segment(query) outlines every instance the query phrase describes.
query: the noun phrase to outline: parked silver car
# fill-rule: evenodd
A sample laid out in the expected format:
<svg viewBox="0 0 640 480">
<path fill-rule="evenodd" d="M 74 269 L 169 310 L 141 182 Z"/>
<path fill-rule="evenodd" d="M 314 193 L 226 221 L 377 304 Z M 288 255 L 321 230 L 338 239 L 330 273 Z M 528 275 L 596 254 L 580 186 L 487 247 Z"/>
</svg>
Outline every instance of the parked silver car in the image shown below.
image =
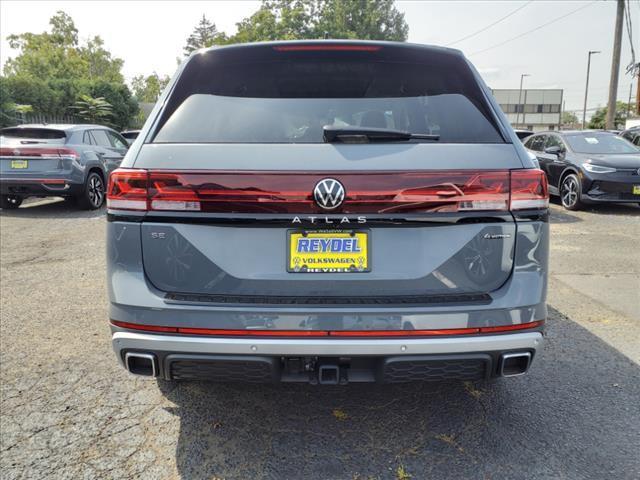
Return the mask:
<svg viewBox="0 0 640 480">
<path fill-rule="evenodd" d="M 202 379 L 222 381 L 344 383 L 484 378 L 525 374 L 542 343 L 548 268 L 548 194 L 545 176 L 525 150 L 475 69 L 458 50 L 397 43 L 350 41 L 306 41 L 238 45 L 199 51 L 186 60 L 166 90 L 122 164 L 110 177 L 108 191 L 108 282 L 113 347 L 120 363 L 132 373 L 173 380 Z"/>
<path fill-rule="evenodd" d="M 96 209 L 101 207 L 105 202 L 106 181 L 109 173 L 119 166 L 128 148 L 126 140 L 112 129 L 98 125 L 76 125 L 30 124 L 0 129 L 0 207 L 5 208 L 18 208 L 25 197 L 61 196 L 77 200 L 80 207 L 87 209 Z"/>
</svg>

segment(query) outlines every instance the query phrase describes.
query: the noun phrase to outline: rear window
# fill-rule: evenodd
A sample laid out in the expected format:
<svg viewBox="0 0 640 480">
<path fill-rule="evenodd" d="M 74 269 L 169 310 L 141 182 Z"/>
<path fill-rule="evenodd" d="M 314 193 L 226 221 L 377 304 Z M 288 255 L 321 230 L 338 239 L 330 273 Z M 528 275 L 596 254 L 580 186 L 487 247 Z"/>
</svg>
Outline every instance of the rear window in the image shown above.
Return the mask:
<svg viewBox="0 0 640 480">
<path fill-rule="evenodd" d="M 311 51 L 279 52 L 274 46 L 214 50 L 194 57 L 184 70 L 163 113 L 153 141 L 157 143 L 322 143 L 324 126 L 350 126 L 384 128 L 441 136 L 439 143 L 503 143 L 479 86 L 464 59 L 450 53 L 430 55 L 427 50 L 380 46 L 380 52 L 334 52 Z M 263 53 L 255 56 L 256 49 Z"/>
<path fill-rule="evenodd" d="M 13 127 L 0 130 L 0 136 L 4 139 L 17 139 L 26 140 L 20 143 L 30 143 L 27 141 L 32 140 L 36 143 L 61 144 L 64 144 L 66 140 L 66 136 L 65 132 L 61 130 L 42 128 L 17 128 Z"/>
</svg>

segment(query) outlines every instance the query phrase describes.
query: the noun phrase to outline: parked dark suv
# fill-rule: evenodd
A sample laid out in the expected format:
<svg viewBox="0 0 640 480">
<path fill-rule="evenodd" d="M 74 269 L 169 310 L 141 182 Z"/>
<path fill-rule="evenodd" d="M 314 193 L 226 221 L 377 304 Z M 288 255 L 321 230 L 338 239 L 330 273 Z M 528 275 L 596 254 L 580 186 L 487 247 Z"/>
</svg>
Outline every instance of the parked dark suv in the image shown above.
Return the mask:
<svg viewBox="0 0 640 480">
<path fill-rule="evenodd" d="M 108 192 L 108 282 L 113 346 L 119 361 L 132 373 L 172 380 L 199 379 L 333 384 L 450 379 L 477 379 L 525 374 L 541 344 L 546 308 L 548 240 L 548 195 L 545 174 L 537 169 L 477 72 L 458 50 L 386 42 L 306 41 L 230 46 L 199 51 L 188 58 L 167 88 L 122 164 L 110 177 Z"/>
<path fill-rule="evenodd" d="M 551 194 L 559 196 L 563 206 L 570 210 L 578 210 L 586 204 L 610 202 L 621 203 L 640 203 L 640 149 L 622 137 L 609 132 L 599 131 L 564 131 L 562 132 L 542 132 L 531 137 L 525 141 L 525 145 L 537 158 L 541 168 L 547 175 Z"/>
<path fill-rule="evenodd" d="M 77 200 L 80 207 L 87 209 L 97 209 L 104 205 L 107 175 L 119 166 L 128 148 L 126 140 L 110 128 L 98 125 L 56 125 L 32 124 L 0 129 L 0 207 L 5 208 L 18 208 L 25 197 L 33 196 L 60 196 Z"/>
</svg>

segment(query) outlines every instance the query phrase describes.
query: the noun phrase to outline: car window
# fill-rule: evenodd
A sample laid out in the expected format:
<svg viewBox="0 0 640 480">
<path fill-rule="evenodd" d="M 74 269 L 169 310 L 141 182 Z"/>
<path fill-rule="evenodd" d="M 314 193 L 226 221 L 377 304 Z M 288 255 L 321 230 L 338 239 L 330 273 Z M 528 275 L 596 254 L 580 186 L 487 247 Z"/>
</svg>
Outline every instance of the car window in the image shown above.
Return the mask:
<svg viewBox="0 0 640 480">
<path fill-rule="evenodd" d="M 609 133 L 599 132 L 586 132 L 584 133 L 567 135 L 566 139 L 573 151 L 578 153 L 593 154 L 636 154 L 640 153 L 640 149 L 629 141 L 620 136 Z"/>
<path fill-rule="evenodd" d="M 104 147 L 110 148 L 113 147 L 113 146 L 105 130 L 92 130 L 92 134 L 97 144 L 98 145 Z"/>
<path fill-rule="evenodd" d="M 546 135 L 537 135 L 528 140 L 528 148 L 534 151 L 538 151 L 539 152 L 543 150 L 543 148 L 545 140 Z"/>
<path fill-rule="evenodd" d="M 62 130 L 51 129 L 47 128 L 36 128 L 8 127 L 0 130 L 0 136 L 5 139 L 37 140 L 38 143 L 57 144 L 65 144 L 67 139 L 66 133 Z"/>
<path fill-rule="evenodd" d="M 559 147 L 564 150 L 565 148 L 564 144 L 560 138 L 556 135 L 548 135 L 546 141 L 544 145 L 544 148 L 554 147 L 555 146 Z"/>
<path fill-rule="evenodd" d="M 95 141 L 94 141 L 90 131 L 86 130 L 83 134 L 83 144 L 91 145 L 95 145 Z"/>
<path fill-rule="evenodd" d="M 532 145 L 534 141 L 535 142 L 537 137 L 535 136 L 530 136 L 523 142 L 524 146 L 529 149 L 532 149 Z"/>
<path fill-rule="evenodd" d="M 111 140 L 112 145 L 116 148 L 123 149 L 127 149 L 128 145 L 124 139 L 120 138 L 121 137 L 113 132 L 109 132 L 108 130 L 107 134 Z"/>
<path fill-rule="evenodd" d="M 348 127 L 390 128 L 415 133 L 439 135 L 439 143 L 504 143 L 481 90 L 467 64 L 449 55 L 445 59 L 425 53 L 426 57 L 404 62 L 378 58 L 375 53 L 339 55 L 296 52 L 292 57 L 269 48 L 257 62 L 241 57 L 219 60 L 233 54 L 230 49 L 219 54 L 213 51 L 191 59 L 185 68 L 163 113 L 153 143 L 323 143 L 323 126 Z"/>
</svg>

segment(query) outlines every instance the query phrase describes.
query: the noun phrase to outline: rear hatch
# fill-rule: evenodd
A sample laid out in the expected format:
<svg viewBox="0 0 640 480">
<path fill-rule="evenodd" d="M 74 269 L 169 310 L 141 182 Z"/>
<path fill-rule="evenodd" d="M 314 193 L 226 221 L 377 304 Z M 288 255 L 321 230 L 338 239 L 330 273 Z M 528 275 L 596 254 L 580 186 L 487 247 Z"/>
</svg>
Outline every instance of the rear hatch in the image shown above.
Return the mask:
<svg viewBox="0 0 640 480">
<path fill-rule="evenodd" d="M 121 169 L 111 176 L 108 205 L 111 210 L 143 210 L 142 241 L 144 269 L 150 283 L 175 301 L 287 304 L 354 304 L 460 302 L 487 301 L 487 294 L 506 282 L 512 270 L 516 227 L 510 208 L 536 208 L 544 204 L 544 177 L 539 171 L 524 170 L 513 146 L 504 141 L 488 103 L 464 58 L 447 50 L 363 43 L 310 43 L 236 47 L 214 50 L 193 57 L 181 74 L 155 126 L 130 169 Z M 344 132 L 329 139 L 327 131 Z"/>
<path fill-rule="evenodd" d="M 40 179 L 44 174 L 45 178 L 51 174 L 59 174 L 70 169 L 70 164 L 77 156 L 77 152 L 65 147 L 67 137 L 65 131 L 53 128 L 33 127 L 11 127 L 0 130 L 0 176 L 5 179 L 17 178 L 26 179 Z"/>
</svg>

